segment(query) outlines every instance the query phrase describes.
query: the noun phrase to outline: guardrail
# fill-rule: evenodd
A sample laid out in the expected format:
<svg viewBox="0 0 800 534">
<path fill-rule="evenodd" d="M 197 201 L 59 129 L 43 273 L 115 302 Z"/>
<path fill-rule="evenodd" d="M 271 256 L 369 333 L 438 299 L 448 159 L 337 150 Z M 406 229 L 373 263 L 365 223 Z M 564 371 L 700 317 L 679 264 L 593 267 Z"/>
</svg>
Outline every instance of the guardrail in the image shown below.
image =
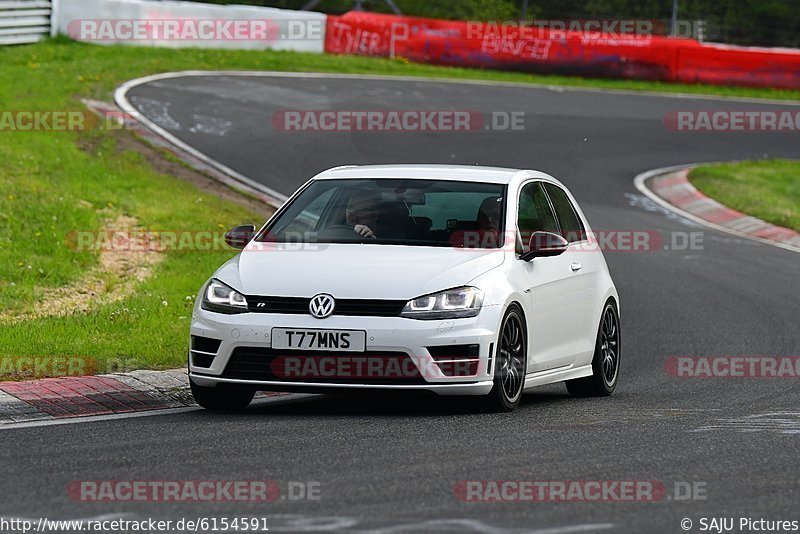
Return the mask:
<svg viewBox="0 0 800 534">
<path fill-rule="evenodd" d="M 57 6 L 57 0 L 52 1 L 40 0 L 0 0 L 0 45 L 33 43 L 53 34 L 53 30 L 51 26 L 51 17 Z"/>
</svg>

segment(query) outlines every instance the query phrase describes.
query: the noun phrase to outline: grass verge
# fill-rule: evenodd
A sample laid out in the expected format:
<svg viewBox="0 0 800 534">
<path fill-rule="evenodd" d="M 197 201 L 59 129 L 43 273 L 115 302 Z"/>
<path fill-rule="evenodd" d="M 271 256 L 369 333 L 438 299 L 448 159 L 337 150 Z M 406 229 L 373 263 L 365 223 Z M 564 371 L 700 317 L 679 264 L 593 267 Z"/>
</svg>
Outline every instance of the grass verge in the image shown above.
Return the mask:
<svg viewBox="0 0 800 534">
<path fill-rule="evenodd" d="M 729 207 L 777 225 L 800 231 L 800 161 L 771 159 L 760 161 L 750 161 L 700 166 L 693 169 L 688 177 L 694 186 L 708 196 Z"/>
<path fill-rule="evenodd" d="M 62 374 L 63 357 L 71 358 L 69 367 L 77 372 L 98 372 L 131 368 L 162 368 L 184 364 L 187 332 L 193 297 L 205 277 L 234 252 L 163 252 L 158 261 L 139 266 L 135 261 L 110 263 L 122 271 L 107 268 L 108 261 L 98 252 L 79 252 L 71 244 L 71 231 L 102 231 L 119 220 L 132 221 L 140 228 L 176 231 L 221 231 L 238 223 L 263 221 L 269 210 L 235 200 L 209 184 L 198 188 L 198 176 L 182 176 L 180 164 L 164 165 L 171 159 L 147 154 L 148 149 L 124 132 L 22 132 L 0 131 L 0 307 L 0 378 L 29 376 L 32 365 L 37 376 Z M 304 71 L 420 76 L 628 90 L 674 92 L 777 99 L 800 99 L 800 91 L 680 85 L 652 82 L 590 79 L 420 65 L 401 60 L 322 55 L 281 51 L 244 51 L 94 46 L 58 38 L 32 45 L 0 48 L 0 110 L 80 110 L 79 97 L 109 100 L 117 85 L 132 78 L 166 71 L 214 69 Z"/>
</svg>

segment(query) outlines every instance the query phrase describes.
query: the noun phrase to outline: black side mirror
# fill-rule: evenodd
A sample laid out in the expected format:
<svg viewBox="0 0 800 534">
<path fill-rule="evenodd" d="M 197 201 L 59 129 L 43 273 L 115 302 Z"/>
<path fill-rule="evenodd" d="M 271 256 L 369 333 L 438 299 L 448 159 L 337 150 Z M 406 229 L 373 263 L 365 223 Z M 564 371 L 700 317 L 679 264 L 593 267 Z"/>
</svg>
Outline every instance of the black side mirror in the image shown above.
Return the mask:
<svg viewBox="0 0 800 534">
<path fill-rule="evenodd" d="M 235 227 L 228 231 L 225 235 L 225 242 L 233 248 L 242 249 L 247 245 L 254 236 L 257 228 L 251 224 L 249 225 L 243 225 Z"/>
<path fill-rule="evenodd" d="M 559 255 L 566 251 L 570 243 L 560 235 L 551 232 L 535 231 L 531 236 L 529 243 L 529 251 L 524 253 L 519 257 L 524 261 L 530 261 L 536 257 L 550 257 Z"/>
</svg>

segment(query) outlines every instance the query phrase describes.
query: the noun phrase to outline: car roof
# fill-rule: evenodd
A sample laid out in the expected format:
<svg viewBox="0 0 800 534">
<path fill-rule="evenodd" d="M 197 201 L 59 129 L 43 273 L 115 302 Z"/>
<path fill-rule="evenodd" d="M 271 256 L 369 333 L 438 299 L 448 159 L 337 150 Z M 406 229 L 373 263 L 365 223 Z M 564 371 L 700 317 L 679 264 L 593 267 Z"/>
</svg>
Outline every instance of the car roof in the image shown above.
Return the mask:
<svg viewBox="0 0 800 534">
<path fill-rule="evenodd" d="M 455 165 L 419 164 L 403 164 L 401 165 L 382 165 L 344 166 L 332 168 L 317 175 L 314 179 L 360 179 L 370 178 L 375 179 L 386 178 L 454 180 L 508 184 L 515 178 L 521 178 L 536 177 L 556 182 L 551 176 L 535 171 L 499 167 Z"/>
</svg>

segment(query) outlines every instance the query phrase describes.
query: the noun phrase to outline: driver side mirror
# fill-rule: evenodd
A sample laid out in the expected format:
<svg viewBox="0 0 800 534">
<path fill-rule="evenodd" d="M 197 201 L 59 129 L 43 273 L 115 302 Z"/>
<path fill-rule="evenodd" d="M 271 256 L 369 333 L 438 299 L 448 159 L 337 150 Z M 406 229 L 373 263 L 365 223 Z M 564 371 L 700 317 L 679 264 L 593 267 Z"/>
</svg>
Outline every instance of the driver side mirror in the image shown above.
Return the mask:
<svg viewBox="0 0 800 534">
<path fill-rule="evenodd" d="M 233 228 L 225 233 L 225 242 L 234 249 L 243 249 L 250 241 L 254 236 L 257 228 L 251 224 L 249 225 L 241 225 Z"/>
<path fill-rule="evenodd" d="M 560 235 L 551 232 L 535 231 L 531 236 L 529 243 L 529 251 L 524 253 L 519 257 L 524 261 L 530 261 L 536 257 L 550 257 L 559 255 L 566 251 L 570 243 Z"/>
</svg>

